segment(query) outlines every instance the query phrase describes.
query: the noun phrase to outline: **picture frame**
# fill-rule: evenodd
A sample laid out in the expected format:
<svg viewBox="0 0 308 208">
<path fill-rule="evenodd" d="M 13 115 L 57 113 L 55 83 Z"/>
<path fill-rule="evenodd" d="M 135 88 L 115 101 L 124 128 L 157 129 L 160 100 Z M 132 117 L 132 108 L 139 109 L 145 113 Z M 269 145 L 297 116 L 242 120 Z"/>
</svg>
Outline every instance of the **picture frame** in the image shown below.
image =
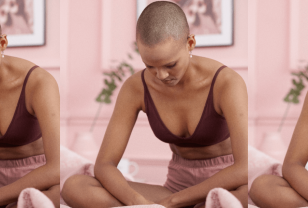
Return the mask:
<svg viewBox="0 0 308 208">
<path fill-rule="evenodd" d="M 45 45 L 45 38 L 46 8 L 46 4 L 45 0 L 24 0 L 19 3 L 10 3 L 10 5 L 5 5 L 7 4 L 6 0 L 0 7 L 0 11 L 2 16 L 0 19 L 0 23 L 2 28 L 2 34 L 7 34 L 8 43 L 8 47 L 15 47 L 36 46 L 40 46 Z"/>
<path fill-rule="evenodd" d="M 233 45 L 234 39 L 233 35 L 234 17 L 234 4 L 233 0 L 198 0 L 179 0 L 169 0 L 170 2 L 177 3 L 183 10 L 185 14 L 190 27 L 190 33 L 195 35 L 196 43 L 196 47 L 202 47 L 225 46 L 229 46 Z M 210 13 L 200 6 L 200 10 L 194 10 L 197 12 L 191 12 L 189 7 L 196 2 L 210 2 L 211 4 L 212 12 Z M 137 19 L 138 19 L 145 7 L 156 0 L 137 0 Z"/>
</svg>

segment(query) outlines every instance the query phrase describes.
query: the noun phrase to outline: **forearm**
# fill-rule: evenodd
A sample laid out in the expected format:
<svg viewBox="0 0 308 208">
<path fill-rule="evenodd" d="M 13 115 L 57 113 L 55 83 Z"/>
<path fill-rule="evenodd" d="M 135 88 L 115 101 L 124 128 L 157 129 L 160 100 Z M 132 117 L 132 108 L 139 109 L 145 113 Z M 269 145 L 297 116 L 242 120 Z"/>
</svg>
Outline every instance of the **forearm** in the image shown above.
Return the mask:
<svg viewBox="0 0 308 208">
<path fill-rule="evenodd" d="M 19 195 L 22 190 L 28 188 L 32 187 L 37 189 L 40 190 L 45 190 L 55 185 L 60 184 L 60 179 L 59 168 L 55 168 L 52 166 L 44 165 L 32 171 L 23 177 L 16 181 L 6 186 L 0 188 L 0 206 L 8 204 L 17 201 Z"/>
<path fill-rule="evenodd" d="M 146 200 L 143 196 L 130 187 L 128 183 L 122 174 L 114 165 L 110 164 L 105 164 L 103 165 L 95 165 L 95 175 L 96 179 L 98 179 L 105 189 L 109 192 L 116 198 L 124 204 L 127 205 L 134 205 L 145 204 Z"/>
<path fill-rule="evenodd" d="M 308 201 L 308 172 L 305 168 L 305 167 L 299 164 L 284 164 L 283 167 L 283 176 L 288 182 L 295 191 L 297 192 Z"/>
<path fill-rule="evenodd" d="M 196 204 L 202 202 L 204 202 L 210 190 L 220 187 L 230 191 L 235 189 L 243 185 L 247 184 L 248 178 L 248 172 L 247 168 L 243 167 L 240 168 L 233 165 L 222 170 L 216 174 L 201 183 L 183 190 L 174 194 L 170 196 L 171 207 L 183 207 Z"/>
</svg>

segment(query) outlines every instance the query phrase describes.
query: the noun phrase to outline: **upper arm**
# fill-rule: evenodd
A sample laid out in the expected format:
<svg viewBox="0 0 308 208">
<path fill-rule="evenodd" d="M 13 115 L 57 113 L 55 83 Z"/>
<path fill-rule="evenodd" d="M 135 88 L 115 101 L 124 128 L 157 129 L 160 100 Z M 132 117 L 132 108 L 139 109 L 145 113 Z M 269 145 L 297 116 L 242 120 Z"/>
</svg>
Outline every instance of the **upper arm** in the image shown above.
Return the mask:
<svg viewBox="0 0 308 208">
<path fill-rule="evenodd" d="M 44 150 L 47 162 L 47 165 L 59 166 L 60 158 L 60 100 L 59 89 L 56 81 L 53 76 L 46 71 L 39 68 L 33 71 L 33 75 L 28 78 L 32 81 L 30 87 L 31 93 L 29 93 L 30 98 L 31 106 L 38 120 L 41 129 L 44 148 Z"/>
<path fill-rule="evenodd" d="M 223 70 L 221 75 L 221 79 L 217 78 L 219 82 L 218 87 L 219 96 L 218 99 L 219 106 L 227 122 L 228 128 L 229 129 L 232 148 L 233 156 L 234 154 L 235 164 L 239 164 L 247 166 L 248 148 L 247 149 L 248 143 L 248 98 L 246 85 L 242 77 L 232 70 L 227 68 Z"/>
<path fill-rule="evenodd" d="M 308 127 L 307 129 L 308 123 L 308 93 L 307 93 L 303 107 L 302 111 L 295 128 L 286 156 L 284 162 L 283 166 L 286 166 L 290 164 L 298 164 L 302 166 L 305 166 L 308 160 Z"/>
<path fill-rule="evenodd" d="M 139 112 L 141 108 L 141 102 L 142 92 L 139 87 L 136 78 L 138 78 L 138 74 L 135 74 L 127 79 L 122 86 L 118 95 L 114 110 L 105 133 L 103 141 L 98 155 L 96 161 L 96 165 L 104 163 L 111 163 L 117 165 L 121 158 L 125 150 L 131 133 L 137 118 Z"/>
</svg>

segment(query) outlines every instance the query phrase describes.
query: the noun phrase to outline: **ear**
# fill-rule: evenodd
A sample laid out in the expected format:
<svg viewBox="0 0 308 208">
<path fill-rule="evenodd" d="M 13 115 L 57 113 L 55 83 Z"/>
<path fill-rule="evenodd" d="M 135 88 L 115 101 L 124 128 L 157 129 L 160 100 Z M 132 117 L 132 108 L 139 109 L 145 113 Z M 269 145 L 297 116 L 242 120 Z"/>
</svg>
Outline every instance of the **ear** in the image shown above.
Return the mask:
<svg viewBox="0 0 308 208">
<path fill-rule="evenodd" d="M 190 51 L 194 49 L 196 44 L 195 35 L 194 34 L 190 34 L 188 40 L 187 39 L 188 47 L 188 48 Z"/>
<path fill-rule="evenodd" d="M 7 36 L 6 34 L 3 34 L 1 40 L 0 38 L 0 43 L 2 51 L 4 51 L 7 47 L 8 43 Z"/>
</svg>

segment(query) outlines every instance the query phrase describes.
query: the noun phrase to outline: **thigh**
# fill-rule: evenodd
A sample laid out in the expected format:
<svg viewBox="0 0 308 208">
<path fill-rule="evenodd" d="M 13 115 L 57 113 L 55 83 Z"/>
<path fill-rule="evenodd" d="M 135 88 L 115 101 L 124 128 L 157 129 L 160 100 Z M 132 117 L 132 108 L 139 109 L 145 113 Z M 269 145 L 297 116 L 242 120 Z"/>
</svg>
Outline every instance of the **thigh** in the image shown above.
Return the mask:
<svg viewBox="0 0 308 208">
<path fill-rule="evenodd" d="M 81 202 L 78 204 L 84 203 L 84 207 L 88 203 L 95 203 L 93 207 L 97 205 L 105 203 L 108 204 L 113 204 L 119 206 L 124 204 L 120 202 L 109 193 L 96 178 L 90 176 L 80 175 L 74 175 L 65 182 L 63 189 L 61 194 L 63 198 L 69 205 L 75 203 L 77 199 Z M 172 192 L 162 186 L 128 181 L 129 186 L 131 187 L 147 199 L 156 203 L 166 197 L 171 196 Z M 84 202 L 82 200 L 87 200 Z M 84 199 L 81 198 L 84 197 Z"/>
<path fill-rule="evenodd" d="M 249 194 L 251 198 L 255 204 L 261 207 L 279 207 L 283 208 L 308 206 L 308 202 L 302 197 L 293 189 L 291 187 L 287 181 L 281 177 L 270 175 L 262 175 L 256 179 L 253 183 Z"/>
<path fill-rule="evenodd" d="M 128 184 L 136 191 L 147 199 L 156 203 L 157 203 L 163 199 L 173 194 L 171 191 L 164 187 L 159 185 L 154 185 L 142 183 L 128 181 Z"/>
</svg>

